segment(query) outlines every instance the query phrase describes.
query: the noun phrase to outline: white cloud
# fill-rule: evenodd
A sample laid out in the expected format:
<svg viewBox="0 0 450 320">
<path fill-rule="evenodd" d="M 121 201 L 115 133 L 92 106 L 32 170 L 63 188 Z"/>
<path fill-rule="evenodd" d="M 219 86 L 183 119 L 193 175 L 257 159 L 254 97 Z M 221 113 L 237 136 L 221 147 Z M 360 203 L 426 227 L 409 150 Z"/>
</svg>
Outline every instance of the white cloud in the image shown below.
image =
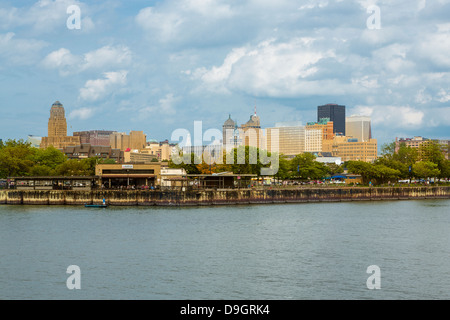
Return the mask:
<svg viewBox="0 0 450 320">
<path fill-rule="evenodd" d="M 125 67 L 131 63 L 132 57 L 131 50 L 125 46 L 105 46 L 96 50 L 88 52 L 83 55 L 74 55 L 67 48 L 62 48 L 52 52 L 45 57 L 42 62 L 43 66 L 50 69 L 59 69 L 61 75 L 66 75 L 73 74 L 89 70 L 101 70 L 107 68 Z"/>
<path fill-rule="evenodd" d="M 80 7 L 82 23 L 81 31 L 86 32 L 91 30 L 94 28 L 94 24 L 91 18 L 87 15 L 89 11 L 88 7 L 86 4 L 76 0 L 39 0 L 29 7 L 2 9 L 0 9 L 0 20 L 1 18 L 0 26 L 11 29 L 16 27 L 29 26 L 32 28 L 28 30 L 36 34 L 40 34 L 53 33 L 67 30 L 66 22 L 69 16 L 67 13 L 67 8 L 72 5 L 76 5 Z"/>
<path fill-rule="evenodd" d="M 176 13 L 169 12 L 167 13 L 160 13 L 151 7 L 141 9 L 136 18 L 137 24 L 146 30 L 153 32 L 157 32 L 158 38 L 162 41 L 168 41 L 174 38 L 178 33 L 180 27 L 183 22 L 182 16 Z"/>
<path fill-rule="evenodd" d="M 110 46 L 105 46 L 97 50 L 89 52 L 84 55 L 84 60 L 82 66 L 81 65 L 82 70 L 91 69 L 97 69 L 105 67 L 111 67 L 128 65 L 131 61 L 131 51 L 128 47 L 124 46 L 118 46 L 114 47 Z"/>
<path fill-rule="evenodd" d="M 169 93 L 159 100 L 157 105 L 149 106 L 143 108 L 139 110 L 139 114 L 141 118 L 148 118 L 152 115 L 156 113 L 166 116 L 168 115 L 172 115 L 176 114 L 175 104 L 179 101 L 179 98 L 175 97 L 173 93 Z"/>
<path fill-rule="evenodd" d="M 367 106 L 358 105 L 353 110 L 353 114 L 358 114 L 368 116 L 370 116 L 373 124 L 386 129 L 397 128 L 420 128 L 424 123 L 425 112 L 408 106 L 391 106 L 387 105 Z"/>
<path fill-rule="evenodd" d="M 121 71 L 117 72 L 108 72 L 104 73 L 104 79 L 88 80 L 83 88 L 80 89 L 80 99 L 90 101 L 95 101 L 103 98 L 111 93 L 116 89 L 121 86 L 125 85 L 127 81 L 127 71 Z"/>
<path fill-rule="evenodd" d="M 439 91 L 437 100 L 440 102 L 445 103 L 449 101 L 450 101 L 450 91 L 447 91 L 442 88 L 441 89 L 440 91 Z"/>
<path fill-rule="evenodd" d="M 43 41 L 31 39 L 23 39 L 15 37 L 15 33 L 10 32 L 5 34 L 0 34 L 0 59 L 4 60 L 2 64 L 6 65 L 10 64 L 19 65 L 34 65 L 39 56 L 40 51 L 48 44 Z"/>
<path fill-rule="evenodd" d="M 74 110 L 69 114 L 69 118 L 72 119 L 76 119 L 85 120 L 91 118 L 94 114 L 95 113 L 93 109 L 85 108 L 82 108 Z"/>
<path fill-rule="evenodd" d="M 274 38 L 264 41 L 255 46 L 249 46 L 233 49 L 226 57 L 221 66 L 214 66 L 208 69 L 204 67 L 195 69 L 192 78 L 201 80 L 203 87 L 214 92 L 221 92 L 242 91 L 253 95 L 277 97 L 288 97 L 311 94 L 342 94 L 349 91 L 355 90 L 350 83 L 346 84 L 334 79 L 318 79 L 313 77 L 321 70 L 318 63 L 325 59 L 335 59 L 336 55 L 333 49 L 323 49 L 314 47 L 315 39 L 309 38 L 295 38 L 285 42 L 277 42 Z"/>
<path fill-rule="evenodd" d="M 52 52 L 45 57 L 42 62 L 43 66 L 50 69 L 59 69 L 61 75 L 66 75 L 70 74 L 73 70 L 74 66 L 80 63 L 81 59 L 73 54 L 69 50 L 65 48 L 60 49 Z"/>
</svg>

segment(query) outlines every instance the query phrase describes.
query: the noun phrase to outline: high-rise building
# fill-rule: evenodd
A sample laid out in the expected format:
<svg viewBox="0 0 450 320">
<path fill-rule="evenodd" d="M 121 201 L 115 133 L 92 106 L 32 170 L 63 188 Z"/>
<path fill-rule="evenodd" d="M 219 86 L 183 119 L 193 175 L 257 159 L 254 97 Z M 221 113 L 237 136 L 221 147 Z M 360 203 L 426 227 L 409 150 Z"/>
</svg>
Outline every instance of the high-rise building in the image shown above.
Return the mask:
<svg viewBox="0 0 450 320">
<path fill-rule="evenodd" d="M 293 157 L 304 152 L 305 150 L 305 126 L 302 125 L 301 122 L 284 122 L 280 123 L 276 123 L 275 127 L 269 128 L 266 129 L 266 133 L 267 149 L 270 152 L 277 152 L 281 154 L 285 155 L 289 157 Z"/>
<path fill-rule="evenodd" d="M 305 152 L 310 152 L 314 153 L 318 152 L 322 152 L 322 142 L 323 138 L 321 129 L 310 129 L 306 128 L 305 131 Z"/>
<path fill-rule="evenodd" d="M 261 135 L 260 117 L 256 113 L 256 108 L 254 115 L 251 115 L 249 120 L 244 124 L 241 125 L 240 129 L 240 135 L 242 142 L 244 146 L 260 147 L 262 134 Z"/>
<path fill-rule="evenodd" d="M 115 132 L 110 135 L 110 146 L 114 149 L 119 149 L 122 151 L 126 151 L 127 149 L 134 150 L 140 150 L 145 149 L 146 145 L 146 135 L 141 131 L 130 131 L 130 134 Z"/>
<path fill-rule="evenodd" d="M 319 122 L 308 122 L 306 126 L 307 131 L 308 130 L 317 129 L 322 131 L 322 140 L 333 140 L 334 136 L 334 125 L 332 120 L 331 122 L 329 118 L 321 118 Z"/>
<path fill-rule="evenodd" d="M 80 137 L 67 136 L 67 124 L 65 116 L 65 111 L 63 105 L 57 100 L 52 106 L 50 112 L 50 117 L 48 123 L 48 137 L 43 137 L 40 144 L 40 148 L 46 148 L 52 146 L 56 148 L 61 150 L 68 146 L 73 146 L 80 145 Z"/>
<path fill-rule="evenodd" d="M 356 139 L 361 142 L 368 141 L 372 139 L 371 124 L 371 118 L 366 116 L 359 116 L 353 115 L 346 118 L 346 136 Z"/>
<path fill-rule="evenodd" d="M 331 121 L 333 121 L 333 133 L 338 134 L 345 136 L 346 135 L 345 120 L 346 122 L 345 105 L 330 104 L 318 106 L 317 113 L 317 122 L 320 122 L 322 118 L 327 118 Z"/>
</svg>

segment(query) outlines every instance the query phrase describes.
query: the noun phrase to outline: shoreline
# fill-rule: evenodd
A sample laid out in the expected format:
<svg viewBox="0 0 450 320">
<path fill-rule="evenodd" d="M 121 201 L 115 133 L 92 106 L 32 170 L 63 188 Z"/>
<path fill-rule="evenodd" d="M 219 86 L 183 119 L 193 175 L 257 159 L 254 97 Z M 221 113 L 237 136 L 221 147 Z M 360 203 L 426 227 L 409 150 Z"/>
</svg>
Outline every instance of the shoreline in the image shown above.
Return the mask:
<svg viewBox="0 0 450 320">
<path fill-rule="evenodd" d="M 104 198 L 109 206 L 209 206 L 269 204 L 303 203 L 326 202 L 379 201 L 434 199 L 450 199 L 450 186 L 430 186 L 416 187 L 371 187 L 320 188 L 252 189 L 221 189 L 215 190 L 165 191 L 155 190 L 151 191 L 131 190 L 127 191 L 113 190 L 72 191 L 50 190 L 14 190 L 8 189 L 0 190 L 0 204 L 15 205 L 97 205 L 102 204 Z"/>
</svg>

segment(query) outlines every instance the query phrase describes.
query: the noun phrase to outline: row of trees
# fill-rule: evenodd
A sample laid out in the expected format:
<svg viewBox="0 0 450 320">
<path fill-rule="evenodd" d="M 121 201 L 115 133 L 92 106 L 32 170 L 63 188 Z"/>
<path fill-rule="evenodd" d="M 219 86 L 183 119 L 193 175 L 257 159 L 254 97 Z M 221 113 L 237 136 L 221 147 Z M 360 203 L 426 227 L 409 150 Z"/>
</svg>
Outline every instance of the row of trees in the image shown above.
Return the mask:
<svg viewBox="0 0 450 320">
<path fill-rule="evenodd" d="M 304 180 L 311 179 L 315 180 L 339 173 L 344 171 L 343 165 L 329 164 L 325 164 L 315 161 L 315 156 L 309 153 L 299 154 L 290 160 L 286 156 L 268 153 L 266 157 L 262 156 L 258 148 L 246 146 L 231 150 L 231 154 L 223 154 L 219 164 L 203 157 L 198 157 L 195 153 L 187 154 L 181 154 L 179 161 L 169 160 L 169 167 L 174 168 L 184 168 L 188 174 L 205 174 L 225 172 L 232 172 L 236 174 L 252 174 L 261 175 L 261 169 L 270 167 L 275 168 L 277 165 L 270 159 L 277 159 L 278 165 L 278 169 L 274 176 L 280 180 L 295 179 L 300 179 Z M 252 160 L 251 154 L 255 155 Z"/>
<path fill-rule="evenodd" d="M 74 159 L 69 160 L 62 152 L 52 147 L 45 149 L 34 148 L 28 143 L 22 140 L 9 140 L 5 142 L 0 142 L 0 178 L 6 178 L 16 176 L 74 176 L 95 175 L 95 167 L 96 163 L 114 163 L 114 160 L 102 160 L 95 158 L 90 158 L 78 160 Z"/>
<path fill-rule="evenodd" d="M 397 149 L 395 142 L 382 146 L 382 154 L 373 164 L 361 161 L 347 161 L 344 165 L 330 164 L 325 164 L 315 161 L 315 155 L 308 153 L 300 154 L 291 159 L 283 155 L 278 155 L 278 171 L 274 176 L 281 180 L 294 179 L 306 180 L 311 179 L 316 180 L 342 173 L 346 167 L 349 173 L 360 174 L 364 183 L 383 184 L 389 182 L 394 182 L 400 179 L 421 178 L 450 178 L 450 161 L 445 158 L 444 153 L 449 151 L 443 150 L 437 142 L 431 142 L 423 145 L 418 149 L 401 144 Z M 232 172 L 240 174 L 255 174 L 260 175 L 261 169 L 271 165 L 263 162 L 260 157 L 260 151 L 253 147 L 240 147 L 231 151 L 231 155 L 223 154 L 221 164 L 211 163 L 193 154 L 181 155 L 183 162 L 178 164 L 170 161 L 169 166 L 173 168 L 184 168 L 188 174 L 202 174 L 225 172 Z M 244 155 L 241 148 L 245 148 L 245 164 L 240 164 L 239 154 Z M 259 155 L 253 165 L 249 160 L 251 153 Z M 232 159 L 231 164 L 227 164 L 227 160 Z M 269 153 L 268 158 L 275 158 Z"/>
<path fill-rule="evenodd" d="M 279 167 L 274 176 L 280 180 L 295 179 L 306 180 L 311 179 L 316 180 L 342 173 L 346 167 L 348 172 L 361 175 L 364 183 L 382 184 L 389 181 L 394 182 L 399 179 L 420 178 L 450 178 L 450 161 L 445 158 L 441 146 L 435 142 L 424 144 L 418 149 L 412 148 L 403 144 L 396 148 L 395 142 L 382 146 L 382 155 L 373 163 L 358 161 L 349 161 L 342 165 L 330 164 L 325 164 L 315 161 L 315 156 L 309 153 L 300 154 L 291 159 L 283 155 L 271 154 L 264 155 L 259 149 L 252 147 L 241 147 L 232 150 L 230 154 L 223 154 L 221 164 L 203 158 L 201 159 L 194 154 L 181 155 L 182 159 L 173 159 L 169 161 L 169 168 L 184 168 L 188 174 L 204 174 L 224 172 L 232 172 L 238 174 L 255 174 L 260 175 L 262 168 L 276 167 L 276 161 Z M 59 175 L 63 176 L 82 175 L 95 175 L 95 164 L 100 163 L 114 163 L 114 160 L 104 160 L 96 158 L 90 158 L 78 160 L 70 160 L 60 151 L 52 147 L 45 149 L 35 148 L 22 140 L 10 140 L 0 143 L 0 179 L 15 176 L 46 176 Z"/>
<path fill-rule="evenodd" d="M 346 163 L 348 170 L 353 173 L 360 174 L 365 184 L 371 182 L 381 184 L 389 181 L 393 182 L 399 179 L 413 179 L 411 178 L 422 179 L 432 178 L 439 179 L 445 179 L 450 177 L 450 161 L 443 156 L 449 150 L 445 150 L 438 142 L 432 141 L 421 145 L 418 149 L 407 146 L 403 143 L 397 147 L 395 142 L 384 145 L 381 150 L 382 154 L 373 164 L 359 161 L 350 161 Z"/>
</svg>

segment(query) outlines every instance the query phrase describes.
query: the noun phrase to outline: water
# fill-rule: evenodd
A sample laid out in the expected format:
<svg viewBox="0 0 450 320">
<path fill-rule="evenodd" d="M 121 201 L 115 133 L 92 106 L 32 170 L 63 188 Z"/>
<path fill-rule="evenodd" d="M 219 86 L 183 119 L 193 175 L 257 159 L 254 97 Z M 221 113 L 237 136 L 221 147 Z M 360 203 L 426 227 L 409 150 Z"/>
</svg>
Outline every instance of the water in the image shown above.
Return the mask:
<svg viewBox="0 0 450 320">
<path fill-rule="evenodd" d="M 181 208 L 137 207 L 98 209 L 70 206 L 0 206 L 0 299 L 207 299 L 262 299 L 288 300 L 309 299 L 450 299 L 450 200 L 409 201 L 326 203 Z M 71 265 L 78 265 L 81 270 L 81 290 L 69 290 L 66 285 L 67 269 Z M 378 265 L 381 271 L 381 290 L 368 290 L 366 283 L 369 275 L 366 271 L 369 265 Z"/>
</svg>

